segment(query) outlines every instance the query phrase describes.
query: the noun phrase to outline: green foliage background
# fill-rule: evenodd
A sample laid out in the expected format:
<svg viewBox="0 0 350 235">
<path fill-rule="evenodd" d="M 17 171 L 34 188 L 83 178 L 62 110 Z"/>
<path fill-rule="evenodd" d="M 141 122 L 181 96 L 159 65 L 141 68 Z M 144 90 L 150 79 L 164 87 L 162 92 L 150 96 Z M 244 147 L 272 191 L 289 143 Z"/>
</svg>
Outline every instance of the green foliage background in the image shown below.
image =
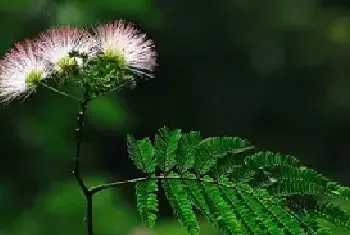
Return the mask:
<svg viewBox="0 0 350 235">
<path fill-rule="evenodd" d="M 91 185 L 134 177 L 137 173 L 126 153 L 126 134 L 131 133 L 141 137 L 150 136 L 161 126 L 166 125 L 176 128 L 198 130 L 208 136 L 239 136 L 250 140 L 259 148 L 300 156 L 302 161 L 341 183 L 349 185 L 350 121 L 350 8 L 346 1 L 308 0 L 255 0 L 195 1 L 179 0 L 175 1 L 127 0 L 14 0 L 0 2 L 0 26 L 1 30 L 0 49 L 2 54 L 17 41 L 36 36 L 39 32 L 54 25 L 67 24 L 81 26 L 122 18 L 135 22 L 154 39 L 158 50 L 160 67 L 153 81 L 143 82 L 132 92 L 124 92 L 118 96 L 114 94 L 94 101 L 89 108 L 89 114 L 83 147 L 84 173 Z M 0 182 L 0 235 L 84 234 L 83 219 L 85 209 L 82 195 L 71 175 L 72 159 L 74 153 L 73 132 L 77 107 L 68 100 L 40 88 L 37 93 L 24 102 L 0 108 L 1 147 Z M 94 223 L 99 235 L 132 234 L 152 234 L 139 227 L 140 221 L 136 208 L 133 185 L 97 194 L 94 204 Z M 162 221 L 153 233 L 162 235 L 187 234 L 171 216 L 169 206 L 164 201 L 161 205 Z M 210 225 L 203 223 L 203 235 L 215 234 Z M 344 230 L 334 229 L 339 234 L 348 234 Z"/>
</svg>

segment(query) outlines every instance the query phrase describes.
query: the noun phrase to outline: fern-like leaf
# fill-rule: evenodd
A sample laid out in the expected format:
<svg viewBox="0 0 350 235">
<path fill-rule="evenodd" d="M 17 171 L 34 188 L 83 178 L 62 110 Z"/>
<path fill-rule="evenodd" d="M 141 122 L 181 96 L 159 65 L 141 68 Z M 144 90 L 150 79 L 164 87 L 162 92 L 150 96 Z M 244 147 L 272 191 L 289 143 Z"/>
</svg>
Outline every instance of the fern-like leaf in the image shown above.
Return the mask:
<svg viewBox="0 0 350 235">
<path fill-rule="evenodd" d="M 166 176 L 173 178 L 172 179 L 166 179 L 162 180 L 162 185 L 164 189 L 167 198 L 177 217 L 181 225 L 187 230 L 189 234 L 194 235 L 199 234 L 199 225 L 194 212 L 192 208 L 192 205 L 188 198 L 187 192 L 185 188 L 187 186 L 183 186 L 183 182 L 174 178 L 180 178 L 179 174 L 172 173 Z"/>
<path fill-rule="evenodd" d="M 238 183 L 238 182 L 243 183 L 250 182 L 248 181 L 252 180 L 256 172 L 241 165 L 233 165 L 235 166 L 231 166 L 231 168 L 224 174 L 220 174 L 215 176 L 218 178 L 225 176 L 229 178 L 231 182 Z"/>
<path fill-rule="evenodd" d="M 282 155 L 278 153 L 266 152 L 259 152 L 257 153 L 252 155 L 245 158 L 245 165 L 252 169 L 256 169 L 263 168 L 267 166 L 299 166 L 299 160 L 292 156 L 286 155 L 287 156 L 282 156 Z"/>
<path fill-rule="evenodd" d="M 145 181 L 141 181 L 137 182 L 135 186 L 136 192 L 137 207 L 140 213 L 141 219 L 144 224 L 146 227 L 150 228 L 154 227 L 157 216 L 158 210 L 158 200 L 157 196 L 158 188 L 158 180 L 156 179 L 149 179 Z"/>
<path fill-rule="evenodd" d="M 214 213 L 212 213 L 206 201 L 206 199 L 202 191 L 201 184 L 202 183 L 197 180 L 198 179 L 196 175 L 189 173 L 187 173 L 182 175 L 182 177 L 187 179 L 189 180 L 184 180 L 184 184 L 186 185 L 187 195 L 188 193 L 188 198 L 191 202 L 193 206 L 197 208 L 207 219 L 210 222 L 217 228 L 219 228 L 217 222 L 217 221 L 214 216 Z"/>
<path fill-rule="evenodd" d="M 145 138 L 140 140 L 136 140 L 130 135 L 128 135 L 127 138 L 128 149 L 129 157 L 133 160 L 135 164 L 142 172 L 150 174 L 154 173 L 156 165 L 155 150 L 149 138 Z"/>
<path fill-rule="evenodd" d="M 219 186 L 223 196 L 227 202 L 229 202 L 232 209 L 234 213 L 237 217 L 245 229 L 247 234 L 268 234 L 268 229 L 264 224 L 267 219 L 267 217 L 264 212 L 260 213 L 257 207 L 252 207 L 247 203 L 246 198 L 242 196 L 238 188 L 236 187 L 232 188 L 232 187 Z M 220 182 L 228 186 L 231 184 L 227 178 L 221 178 Z"/>
<path fill-rule="evenodd" d="M 199 132 L 182 133 L 179 129 L 171 130 L 163 126 L 155 136 L 154 147 L 149 138 L 137 140 L 128 135 L 128 152 L 135 164 L 141 171 L 149 176 L 146 181 L 138 181 L 136 185 L 137 204 L 143 223 L 148 227 L 153 227 L 155 222 L 158 210 L 157 191 L 157 179 L 161 181 L 167 199 L 181 224 L 191 234 L 195 235 L 199 234 L 199 226 L 194 210 L 200 211 L 223 235 L 240 234 L 260 235 L 265 234 L 274 235 L 329 234 L 328 230 L 318 223 L 318 218 L 324 218 L 336 224 L 350 229 L 350 216 L 329 202 L 335 198 L 350 199 L 350 188 L 341 186 L 313 170 L 301 165 L 298 159 L 292 156 L 284 156 L 278 153 L 266 152 L 251 153 L 253 148 L 247 141 L 236 137 L 214 137 L 201 140 Z M 155 176 L 156 169 L 161 170 L 161 175 Z"/>
<path fill-rule="evenodd" d="M 285 166 L 274 166 L 265 168 L 265 170 L 269 171 L 270 173 L 270 177 L 279 181 L 281 180 L 300 181 L 312 182 L 321 186 L 326 187 L 330 180 L 328 179 L 324 176 L 318 173 L 314 170 L 307 168 L 303 166 L 302 167 L 298 167 L 287 165 Z"/>
<path fill-rule="evenodd" d="M 251 172 L 252 170 L 245 166 L 244 161 L 246 157 L 250 154 L 252 154 L 254 148 L 253 146 L 246 148 L 246 151 L 243 151 L 239 153 L 230 154 L 230 153 L 219 159 L 214 167 L 212 167 L 211 173 L 218 177 L 226 175 L 233 175 L 233 174 L 237 176 L 242 175 L 246 175 L 249 171 Z M 240 174 L 235 173 L 235 170 L 238 169 L 239 167 Z"/>
<path fill-rule="evenodd" d="M 206 200 L 206 202 L 209 207 L 211 212 L 214 216 L 217 221 L 217 225 L 220 231 L 227 235 L 236 234 L 246 234 L 246 230 L 239 221 L 228 202 L 223 198 L 220 190 L 217 184 L 216 185 L 214 180 L 207 176 L 202 179 L 205 179 L 205 182 L 201 183 L 201 189 L 202 193 Z"/>
<path fill-rule="evenodd" d="M 266 211 L 268 211 L 274 218 L 279 225 L 284 228 L 287 234 L 305 234 L 306 231 L 312 231 L 312 229 L 308 227 L 308 225 L 299 220 L 296 215 L 287 209 L 282 207 L 282 203 L 276 198 L 271 197 L 265 190 L 259 189 L 258 190 L 254 190 L 252 194 L 256 201 L 259 201 Z M 246 190 L 251 190 L 248 185 Z"/>
<path fill-rule="evenodd" d="M 265 167 L 264 171 L 265 170 L 269 172 L 269 180 L 274 181 L 276 185 L 272 185 L 272 188 L 275 188 L 276 192 L 280 191 L 284 191 L 284 195 L 291 194 L 317 194 L 325 196 L 329 196 L 338 198 L 348 200 L 350 196 L 350 189 L 347 187 L 343 187 L 320 174 L 316 171 L 312 169 L 307 168 L 303 166 L 301 167 L 290 166 L 286 165 L 282 166 L 278 166 L 274 165 L 274 166 Z M 293 182 L 293 185 L 290 183 Z"/>
<path fill-rule="evenodd" d="M 350 215 L 339 207 L 329 202 L 319 202 L 313 213 L 317 214 L 320 218 L 324 218 L 335 225 L 340 226 L 342 226 L 348 229 L 350 229 Z"/>
<path fill-rule="evenodd" d="M 330 235 L 332 234 L 331 230 L 320 223 L 317 219 L 317 217 L 312 214 L 305 212 L 298 214 L 299 218 L 313 230 L 311 231 L 315 231 L 315 234 L 320 235 Z"/>
<path fill-rule="evenodd" d="M 284 180 L 283 181 L 272 184 L 267 187 L 269 191 L 272 195 L 280 197 L 283 196 L 287 196 L 297 194 L 321 195 L 325 194 L 325 188 L 320 185 L 316 183 L 304 181 Z"/>
<path fill-rule="evenodd" d="M 154 142 L 156 149 L 156 158 L 158 162 L 158 167 L 162 170 L 160 171 L 167 172 L 169 171 L 175 166 L 176 162 L 176 154 L 178 147 L 179 140 L 181 137 L 181 130 L 177 129 L 171 131 L 166 127 L 162 127 L 155 136 L 155 140 Z"/>
<path fill-rule="evenodd" d="M 211 138 L 207 138 L 203 140 L 197 145 L 196 150 L 195 169 L 198 175 L 202 175 L 206 174 L 217 162 L 217 160 L 230 153 L 233 154 L 237 154 L 248 150 L 252 148 L 247 141 L 240 138 L 234 137 L 213 137 Z"/>
<path fill-rule="evenodd" d="M 182 134 L 181 139 L 180 137 L 177 155 L 177 162 L 176 167 L 179 172 L 185 172 L 189 169 L 193 167 L 195 162 L 195 148 L 197 145 L 201 140 L 200 133 L 196 131 L 190 131 L 192 132 Z"/>
<path fill-rule="evenodd" d="M 350 188 L 348 187 L 344 187 L 335 182 L 328 182 L 326 187 L 329 194 L 330 195 L 335 197 L 339 199 L 349 200 L 350 198 Z"/>
</svg>

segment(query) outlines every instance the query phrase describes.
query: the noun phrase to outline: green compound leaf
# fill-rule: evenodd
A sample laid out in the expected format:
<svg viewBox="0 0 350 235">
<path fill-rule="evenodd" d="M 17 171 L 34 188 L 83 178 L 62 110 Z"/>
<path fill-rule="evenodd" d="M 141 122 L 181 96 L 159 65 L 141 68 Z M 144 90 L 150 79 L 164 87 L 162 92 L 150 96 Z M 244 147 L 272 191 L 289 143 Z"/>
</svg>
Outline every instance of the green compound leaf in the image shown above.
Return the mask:
<svg viewBox="0 0 350 235">
<path fill-rule="evenodd" d="M 206 173 L 217 163 L 219 159 L 228 154 L 236 154 L 241 153 L 247 150 L 252 148 L 247 141 L 237 137 L 213 137 L 202 140 L 197 146 L 195 152 L 196 156 L 195 163 L 195 169 L 198 175 L 203 175 Z"/>
<path fill-rule="evenodd" d="M 158 188 L 158 180 L 156 179 L 149 179 L 145 181 L 140 181 L 136 183 L 135 187 L 136 189 L 136 193 L 137 207 L 141 217 L 142 221 L 146 227 L 151 228 L 153 228 L 155 224 L 157 216 L 158 211 L 158 200 L 157 196 Z"/>
<path fill-rule="evenodd" d="M 173 179 L 165 179 L 161 181 L 167 198 L 181 225 L 187 230 L 189 234 L 194 235 L 199 235 L 199 225 L 196 216 L 193 211 L 191 202 L 189 201 L 186 189 L 181 180 Z M 173 178 L 180 178 L 179 174 L 172 173 L 166 176 Z"/>
<path fill-rule="evenodd" d="M 167 127 L 162 127 L 155 136 L 155 140 L 154 142 L 156 149 L 156 158 L 158 162 L 158 166 L 163 172 L 167 172 L 171 170 L 176 164 L 176 153 L 178 148 L 178 144 L 181 137 L 181 130 L 178 129 L 170 131 Z"/>
<path fill-rule="evenodd" d="M 182 135 L 179 141 L 178 147 L 177 158 L 177 162 L 176 167 L 179 172 L 185 172 L 190 169 L 193 168 L 195 161 L 195 148 L 200 141 L 201 140 L 200 133 L 196 131 L 190 131 L 192 132 L 182 134 Z"/>
<path fill-rule="evenodd" d="M 327 220 L 335 225 L 344 227 L 348 229 L 350 229 L 350 214 L 346 212 L 338 206 L 328 202 L 320 202 L 316 207 L 313 212 L 321 218 L 327 219 Z"/>
<path fill-rule="evenodd" d="M 217 222 L 217 226 L 219 230 L 224 234 L 230 235 L 237 234 L 247 234 L 245 229 L 242 225 L 232 209 L 229 203 L 223 198 L 222 193 L 219 186 L 209 177 L 204 177 L 205 181 L 206 182 L 200 183 L 201 190 L 207 204 L 209 208 L 210 212 L 214 217 Z"/>
<path fill-rule="evenodd" d="M 154 173 L 156 165 L 155 152 L 155 150 L 149 138 L 145 138 L 140 140 L 136 140 L 130 135 L 127 136 L 128 149 L 129 157 L 133 160 L 135 164 L 138 168 L 139 169 L 145 173 L 150 173 L 148 174 Z"/>
<path fill-rule="evenodd" d="M 266 152 L 259 152 L 257 153 L 252 155 L 245 158 L 245 164 L 250 167 L 248 168 L 257 169 L 262 168 L 266 166 L 271 166 L 275 165 L 280 166 L 284 166 L 288 165 L 295 166 L 299 166 L 299 160 L 292 156 L 288 155 L 284 156 L 278 153 Z"/>
<path fill-rule="evenodd" d="M 183 133 L 178 129 L 173 130 L 163 127 L 155 135 L 154 147 L 149 138 L 137 140 L 128 135 L 128 151 L 136 166 L 145 173 L 151 174 L 160 180 L 167 199 L 182 226 L 191 234 L 195 235 L 199 234 L 199 227 L 195 212 L 198 211 L 224 235 L 244 234 L 260 235 L 264 234 L 273 235 L 279 235 L 330 234 L 328 229 L 317 221 L 321 218 L 350 229 L 350 216 L 339 208 L 333 206 L 331 202 L 337 198 L 348 200 L 350 196 L 350 189 L 328 179 L 321 174 L 300 164 L 299 160 L 292 156 L 284 156 L 278 153 L 266 152 L 253 153 L 253 147 L 249 145 L 247 141 L 236 137 L 214 137 L 201 140 L 200 133 L 196 131 Z M 154 226 L 157 210 L 156 194 L 157 188 L 149 189 L 141 184 L 137 186 L 138 206 L 143 222 L 149 227 Z M 156 176 L 155 171 L 157 165 L 162 174 Z"/>
</svg>

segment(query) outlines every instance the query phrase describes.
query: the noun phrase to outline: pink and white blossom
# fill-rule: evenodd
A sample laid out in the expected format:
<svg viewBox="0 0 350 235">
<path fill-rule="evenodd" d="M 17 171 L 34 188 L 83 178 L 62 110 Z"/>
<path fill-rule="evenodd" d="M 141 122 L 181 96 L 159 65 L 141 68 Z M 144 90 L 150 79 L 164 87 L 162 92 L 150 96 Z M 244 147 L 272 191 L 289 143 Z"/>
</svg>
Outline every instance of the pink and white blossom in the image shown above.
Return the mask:
<svg viewBox="0 0 350 235">
<path fill-rule="evenodd" d="M 39 53 L 42 58 L 46 60 L 55 65 L 56 71 L 61 69 L 59 65 L 61 61 L 69 59 L 69 53 L 74 51 L 80 54 L 84 54 L 91 58 L 95 56 L 99 53 L 99 47 L 95 38 L 91 36 L 87 30 L 79 28 L 72 27 L 67 25 L 53 28 L 46 31 L 39 35 Z M 82 62 L 81 58 L 74 58 L 79 66 Z"/>
<path fill-rule="evenodd" d="M 97 26 L 93 28 L 94 33 L 96 38 L 100 43 L 101 51 L 106 54 L 113 53 L 117 54 L 121 56 L 126 65 L 129 70 L 139 75 L 144 75 L 153 76 L 149 73 L 152 72 L 157 64 L 156 61 L 157 54 L 156 53 L 154 44 L 152 40 L 146 38 L 146 35 L 141 33 L 134 24 L 125 22 L 124 20 L 119 20 L 112 23 Z"/>
<path fill-rule="evenodd" d="M 50 72 L 45 62 L 39 57 L 37 55 L 38 44 L 31 40 L 27 40 L 20 43 L 15 44 L 14 48 L 10 49 L 5 55 L 2 61 L 0 61 L 0 102 L 6 103 L 10 102 L 16 98 L 24 97 L 25 98 L 35 91 L 36 88 L 39 81 L 47 77 Z"/>
</svg>

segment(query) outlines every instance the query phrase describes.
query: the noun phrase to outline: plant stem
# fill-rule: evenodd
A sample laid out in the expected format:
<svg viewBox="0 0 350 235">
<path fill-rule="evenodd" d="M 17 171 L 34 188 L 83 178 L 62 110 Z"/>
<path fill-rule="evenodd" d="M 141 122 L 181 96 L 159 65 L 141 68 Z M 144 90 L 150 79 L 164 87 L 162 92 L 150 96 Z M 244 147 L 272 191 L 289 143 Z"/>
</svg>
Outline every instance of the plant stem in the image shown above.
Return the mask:
<svg viewBox="0 0 350 235">
<path fill-rule="evenodd" d="M 46 88 L 56 93 L 72 99 L 80 103 L 81 103 L 81 100 L 71 95 L 59 90 L 48 85 L 43 82 L 40 82 L 41 85 Z"/>
<path fill-rule="evenodd" d="M 151 179 L 155 179 L 174 180 L 193 180 L 205 183 L 220 185 L 227 187 L 231 187 L 226 184 L 215 181 L 202 178 L 193 178 L 179 177 L 175 177 L 164 175 L 159 175 L 155 176 L 138 178 L 127 180 L 116 182 L 109 183 L 105 184 L 101 184 L 94 187 L 91 187 L 89 190 L 90 193 L 93 194 L 97 193 L 103 190 L 125 184 L 132 183 L 136 183 L 140 181 L 143 181 Z M 236 185 L 232 185 L 233 189 Z"/>
<path fill-rule="evenodd" d="M 84 119 L 87 108 L 87 105 L 89 101 L 89 99 L 84 99 L 80 104 L 80 110 L 77 117 L 77 126 L 75 130 L 76 138 L 76 154 L 74 160 L 74 166 L 73 175 L 77 181 L 79 186 L 81 189 L 85 197 L 86 201 L 86 205 L 87 209 L 86 214 L 86 222 L 88 235 L 93 235 L 92 209 L 92 197 L 93 195 L 89 189 L 88 189 L 83 180 L 80 173 L 80 165 L 81 161 L 80 152 L 82 140 L 82 132 L 84 124 Z"/>
</svg>

